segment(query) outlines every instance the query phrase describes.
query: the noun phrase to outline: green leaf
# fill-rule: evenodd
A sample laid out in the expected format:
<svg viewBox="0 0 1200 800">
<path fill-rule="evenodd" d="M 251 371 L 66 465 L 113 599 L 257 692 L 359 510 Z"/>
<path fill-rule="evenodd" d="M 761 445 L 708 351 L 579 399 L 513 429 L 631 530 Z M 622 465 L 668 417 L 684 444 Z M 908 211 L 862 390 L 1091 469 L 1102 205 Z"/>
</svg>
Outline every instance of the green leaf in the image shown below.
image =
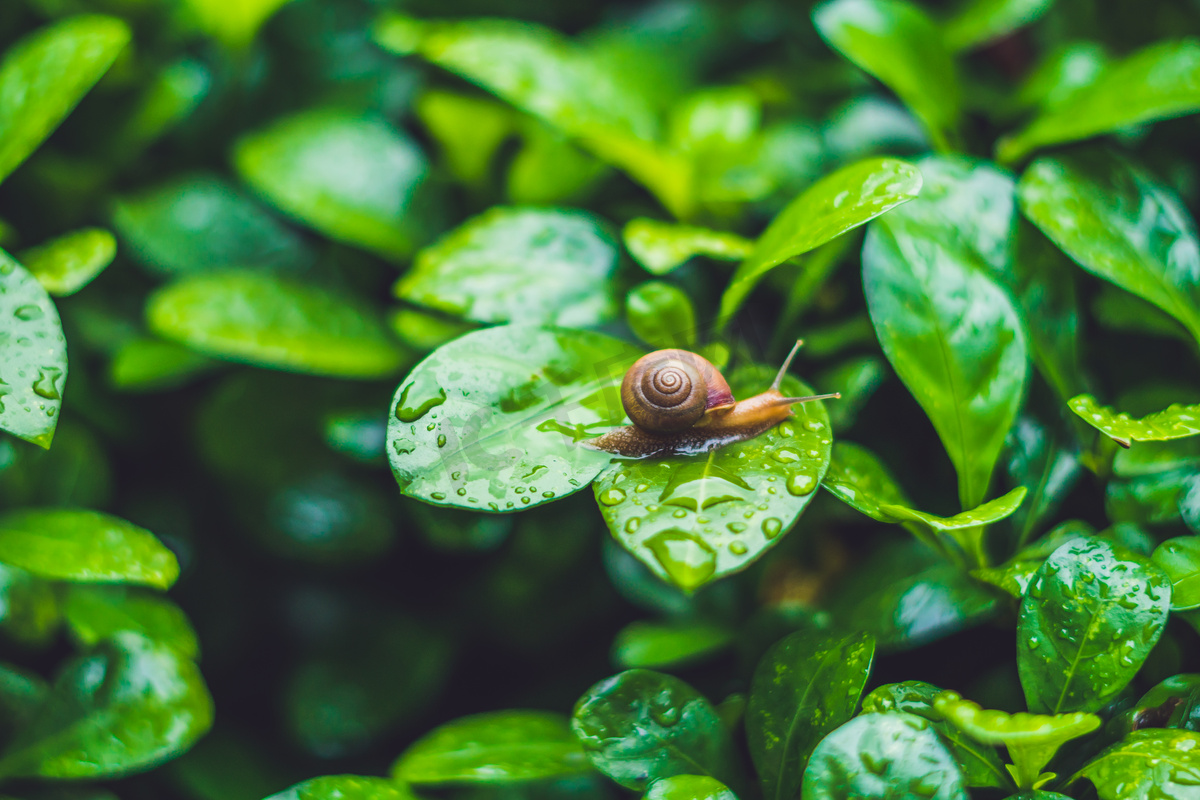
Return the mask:
<svg viewBox="0 0 1200 800">
<path fill-rule="evenodd" d="M 1200 748 L 1200 733 L 1169 729 L 1150 728 L 1131 732 L 1124 740 L 1106 749 L 1082 767 L 1071 779 L 1086 778 L 1093 783 L 1101 800 L 1187 800 L 1195 796 L 1196 788 L 1200 783 L 1200 764 L 1196 755 Z"/>
<path fill-rule="evenodd" d="M 1037 21 L 1054 5 L 1053 0 L 965 0 L 954 14 L 943 25 L 943 35 L 948 48 L 955 52 L 974 48 L 1005 36 L 1019 28 Z"/>
<path fill-rule="evenodd" d="M 57 586 L 51 582 L 37 577 L 25 571 L 0 564 L 0 597 L 2 601 L 0 612 L 0 625 L 7 636 L 23 644 L 36 645 L 45 645 L 57 634 L 62 620 L 61 597 Z"/>
<path fill-rule="evenodd" d="M 840 433 L 853 425 L 862 409 L 891 373 L 883 359 L 875 356 L 863 356 L 849 359 L 828 370 L 818 373 L 816 381 L 817 385 L 836 389 L 841 395 L 840 400 L 827 408 L 834 431 Z M 868 330 L 874 337 L 868 321 L 864 319 Z"/>
<path fill-rule="evenodd" d="M 958 474 L 960 504 L 967 510 L 984 500 L 996 460 L 1022 400 L 1028 366 L 1028 355 L 1022 319 L 1007 293 L 988 273 L 1004 267 L 1012 255 L 1006 252 L 1011 215 L 996 211 L 995 198 L 997 175 L 960 160 L 931 158 L 920 163 L 927 180 L 921 197 L 877 221 L 868 230 L 863 250 L 863 283 L 869 312 L 884 352 L 897 374 L 931 419 Z"/>
<path fill-rule="evenodd" d="M 263 24 L 282 6 L 290 0 L 184 0 L 186 4 L 203 30 L 231 49 L 242 49 L 248 47 Z"/>
<path fill-rule="evenodd" d="M 280 209 L 334 240 L 363 247 L 387 258 L 402 259 L 414 249 L 424 226 L 415 219 L 415 212 L 428 204 L 417 199 L 428 169 L 425 155 L 407 135 L 380 119 L 339 110 L 318 108 L 285 118 L 238 140 L 232 158 L 242 179 Z"/>
<path fill-rule="evenodd" d="M 1082 471 L 1075 442 L 1065 425 L 1044 425 L 1031 415 L 1021 415 L 1009 431 L 1005 445 L 1005 469 L 1010 481 L 1026 488 L 1030 493 L 1028 500 L 1015 512 L 1012 521 L 1018 533 L 1017 548 L 1023 547 L 1044 520 L 1053 515 L 1064 498 L 1076 485 Z"/>
<path fill-rule="evenodd" d="M 25 37 L 9 50 L 0 64 L 0 183 L 46 139 L 109 68 L 130 39 L 131 33 L 127 25 L 117 18 L 97 15 L 81 15 L 44 27 Z"/>
<path fill-rule="evenodd" d="M 1091 83 L 1042 113 L 1021 131 L 999 141 L 996 148 L 997 158 L 1004 162 L 1017 162 L 1034 150 L 1052 145 L 1084 139 L 1142 123 L 1186 115 L 1200 110 L 1200 42 L 1192 38 L 1157 42 L 1104 69 Z"/>
<path fill-rule="evenodd" d="M 726 648 L 733 641 L 734 635 L 728 628 L 702 622 L 675 622 L 659 623 L 635 622 L 628 625 L 617 634 L 612 647 L 613 660 L 617 666 L 624 668 L 664 668 L 675 667 L 696 662 Z"/>
<path fill-rule="evenodd" d="M 414 796 L 404 785 L 388 779 L 355 775 L 336 775 L 319 777 L 304 781 L 278 793 L 272 795 L 264 800 L 414 800 Z"/>
<path fill-rule="evenodd" d="M 622 234 L 625 246 L 636 261 L 651 274 L 664 275 L 678 268 L 695 256 L 705 256 L 719 260 L 740 261 L 749 256 L 755 247 L 753 242 L 735 234 L 697 227 L 670 223 L 644 218 L 636 218 L 627 223 Z"/>
<path fill-rule="evenodd" d="M 0 429 L 47 449 L 51 445 L 58 419 L 67 372 L 67 357 L 65 339 L 57 310 L 46 291 L 32 274 L 0 250 L 0 345 L 4 353 L 0 368 Z"/>
<path fill-rule="evenodd" d="M 1200 340 L 1200 248 L 1195 227 L 1182 201 L 1169 189 L 1115 156 L 1099 153 L 1038 159 L 1025 171 L 1017 190 L 1022 212 L 1085 270 L 1149 301 L 1182 323 L 1196 340 Z"/>
<path fill-rule="evenodd" d="M 97 228 L 85 228 L 66 234 L 32 249 L 22 251 L 18 258 L 38 280 L 48 292 L 56 296 L 69 296 L 85 286 L 111 263 L 116 253 L 116 240 L 109 231 Z"/>
<path fill-rule="evenodd" d="M 1101 719 L 1094 714 L 1078 713 L 1048 715 L 1021 713 L 1009 714 L 1002 711 L 984 710 L 977 704 L 953 692 L 942 692 L 934 701 L 935 710 L 953 724 L 981 743 L 1004 746 L 1013 764 L 1010 770 L 1019 788 L 1031 790 L 1055 777 L 1054 772 L 1043 776 L 1042 771 L 1062 745 L 1068 741 L 1096 730 L 1101 724 Z"/>
<path fill-rule="evenodd" d="M 298 271 L 312 263 L 312 255 L 298 235 L 283 224 L 259 204 L 215 174 L 198 173 L 179 177 L 133 195 L 115 198 L 112 219 L 113 225 L 132 255 L 156 275 L 173 277 L 195 272 L 226 269 L 232 264 L 281 271 Z"/>
<path fill-rule="evenodd" d="M 831 0 L 813 10 L 813 20 L 818 32 L 827 43 L 857 66 L 879 80 L 894 92 L 923 124 L 935 148 L 944 151 L 956 148 L 961 101 L 959 83 L 954 62 L 936 23 L 917 7 L 901 0 Z"/>
<path fill-rule="evenodd" d="M 626 297 L 626 318 L 631 329 L 637 337 L 654 348 L 676 348 L 695 350 L 697 337 L 695 310 L 688 295 L 676 286 L 660 281 L 648 281 L 633 288 Z"/>
<path fill-rule="evenodd" d="M 197 659 L 199 654 L 199 644 L 196 633 L 184 612 L 171 601 L 157 594 L 116 586 L 73 584 L 68 589 L 64 612 L 66 622 L 77 640 L 86 647 L 90 648 L 122 631 L 132 631 L 146 637 L 158 645 L 169 646 L 186 658 Z"/>
<path fill-rule="evenodd" d="M 392 775 L 397 781 L 417 785 L 435 785 L 473 783 L 488 785 L 501 785 L 569 777 L 590 772 L 592 768 L 564 716 L 547 712 L 513 710 L 474 715 L 441 725 L 406 749 L 392 767 Z"/>
<path fill-rule="evenodd" d="M 752 758 L 759 774 L 765 800 L 790 800 L 799 794 L 804 770 L 814 749 L 825 735 L 852 717 L 870 673 L 874 652 L 874 640 L 865 632 L 843 637 L 815 631 L 799 631 L 786 637 L 770 648 L 758 664 L 753 677 L 746 712 L 746 729 Z"/>
<path fill-rule="evenodd" d="M 581 446 L 580 442 L 597 435 L 623 419 L 618 389 L 625 371 L 642 353 L 602 334 L 571 330 L 503 326 L 469 333 L 442 346 L 414 368 L 397 389 L 389 417 L 388 450 L 392 470 L 404 494 L 431 503 L 479 510 L 510 511 L 535 506 L 583 489 L 611 461 L 611 454 Z"/>
<path fill-rule="evenodd" d="M 437 143 L 441 160 L 456 179 L 468 184 L 482 184 L 487 180 L 498 150 L 515 130 L 517 121 L 511 110 L 491 99 L 430 88 L 422 93 L 415 103 L 415 112 Z"/>
<path fill-rule="evenodd" d="M 1032 580 L 1021 604 L 1018 628 L 1018 670 L 1029 708 L 1036 714 L 1099 710 L 1115 697 L 1136 674 L 1165 627 L 1170 603 L 1169 580 L 1157 567 L 1124 548 L 1096 538 L 1080 538 L 1063 545 L 1048 558 Z"/>
<path fill-rule="evenodd" d="M 13 511 L 0 516 L 0 562 L 23 569 L 43 578 L 84 583 L 134 583 L 165 589 L 170 587 L 178 577 L 179 568 L 175 555 L 148 531 L 116 517 L 91 511 L 59 509 Z"/>
<path fill-rule="evenodd" d="M 902 711 L 882 714 L 864 714 L 843 725 L 821 741 L 814 752 L 804 775 L 802 800 L 886 800 L 890 798 L 921 798 L 925 800 L 967 800 L 960 771 L 928 721 Z"/>
<path fill-rule="evenodd" d="M 576 704 L 571 726 L 595 767 L 624 787 L 642 792 L 656 780 L 677 775 L 696 775 L 712 777 L 728 785 L 734 769 L 733 752 L 729 735 L 712 705 L 689 685 L 671 675 L 637 669 L 622 672 L 591 687 Z"/>
<path fill-rule="evenodd" d="M 1069 520 L 1060 524 L 1031 545 L 1021 550 L 1008 561 L 996 567 L 973 570 L 971 576 L 1000 588 L 1018 600 L 1023 597 L 1034 577 L 1048 556 L 1065 543 L 1080 538 L 1094 535 L 1094 528 L 1089 524 L 1076 520 Z"/>
<path fill-rule="evenodd" d="M 59 778 L 91 778 L 114 777 L 146 770 L 187 750 L 212 724 L 213 704 L 196 665 L 175 650 L 128 631 L 117 634 L 92 653 L 72 659 L 57 676 L 51 692 L 32 723 L 11 742 L 0 758 L 0 774 L 7 776 L 37 776 Z"/>
<path fill-rule="evenodd" d="M 221 359 L 310 374 L 369 379 L 394 374 L 407 358 L 376 314 L 351 300 L 315 287 L 245 270 L 189 276 L 156 291 L 147 299 L 146 318 L 152 331 L 204 354 Z"/>
<path fill-rule="evenodd" d="M 616 245 L 593 215 L 573 210 L 495 207 L 473 218 L 419 253 L 413 266 L 395 285 L 395 295 L 402 300 L 472 321 L 488 323 L 516 322 L 577 327 L 593 326 L 617 316 L 614 280 L 618 257 Z"/>
<path fill-rule="evenodd" d="M 655 781 L 645 793 L 643 800 L 737 800 L 736 796 L 722 783 L 708 776 L 696 775 L 677 775 Z"/>
<path fill-rule="evenodd" d="M 526 119 L 523 128 L 523 143 L 509 164 L 505 185 L 507 196 L 510 202 L 526 205 L 552 205 L 589 196 L 610 172 L 609 167 L 590 153 L 582 150 L 561 132 L 535 119 Z"/>
<path fill-rule="evenodd" d="M 1183 536 L 1173 538 L 1161 543 L 1153 552 L 1152 561 L 1163 570 L 1171 583 L 1171 610 L 1188 610 L 1200 607 L 1200 536 Z"/>
<path fill-rule="evenodd" d="M 780 264 L 814 249 L 916 197 L 922 186 L 922 176 L 911 164 L 892 158 L 872 158 L 852 164 L 824 177 L 805 190 L 778 214 L 756 242 L 753 251 L 738 267 L 722 297 L 719 317 L 727 326 L 764 274 Z"/>
<path fill-rule="evenodd" d="M 1176 470 L 1200 467 L 1200 440 L 1194 437 L 1163 442 L 1146 442 L 1135 448 L 1117 450 L 1113 462 L 1113 474 L 1122 477 L 1136 477 Z"/>
<path fill-rule="evenodd" d="M 185 383 L 192 378 L 216 367 L 217 362 L 182 345 L 149 337 L 140 337 L 129 340 L 120 346 L 109 365 L 109 380 L 114 387 L 128 391 L 151 391 L 175 387 Z"/>
<path fill-rule="evenodd" d="M 661 578 L 689 593 L 708 583 L 746 568 L 789 531 L 811 500 L 828 466 L 832 440 L 827 413 L 820 401 L 793 406 L 794 417 L 750 439 L 729 444 L 707 453 L 646 459 L 620 459 L 598 477 L 593 487 L 600 509 L 614 539 Z M 746 368 L 729 375 L 734 397 L 747 398 L 770 385 L 771 372 L 763 368 Z M 808 387 L 788 375 L 781 388 L 788 397 L 812 394 Z"/>
<path fill-rule="evenodd" d="M 1084 41 L 1064 44 L 1049 53 L 1029 74 L 1016 93 L 1015 100 L 1019 108 L 1046 109 L 1061 105 L 1077 92 L 1091 85 L 1108 65 L 1109 59 L 1103 46 L 1097 43 Z"/>
<path fill-rule="evenodd" d="M 1173 404 L 1164 410 L 1134 420 L 1128 413 L 1117 412 L 1114 408 L 1100 405 L 1092 395 L 1080 395 L 1069 400 L 1069 406 L 1078 416 L 1125 448 L 1129 448 L 1134 441 L 1142 442 L 1163 441 L 1193 436 L 1200 433 L 1200 405 Z"/>
</svg>

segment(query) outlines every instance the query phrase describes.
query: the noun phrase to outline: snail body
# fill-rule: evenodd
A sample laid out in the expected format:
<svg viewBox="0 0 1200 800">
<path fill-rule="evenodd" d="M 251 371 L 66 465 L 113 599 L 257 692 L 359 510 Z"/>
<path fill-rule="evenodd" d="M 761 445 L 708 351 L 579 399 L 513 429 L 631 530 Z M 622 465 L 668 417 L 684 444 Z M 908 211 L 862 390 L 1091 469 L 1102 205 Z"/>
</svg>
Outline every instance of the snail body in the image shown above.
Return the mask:
<svg viewBox="0 0 1200 800">
<path fill-rule="evenodd" d="M 694 352 L 674 349 L 656 351 L 639 359 L 626 373 L 621 386 L 622 404 L 632 423 L 584 443 L 588 447 L 632 458 L 707 452 L 731 443 L 753 438 L 793 415 L 792 406 L 797 403 L 839 397 L 837 393 L 802 397 L 785 397 L 778 388 L 801 342 L 797 342 L 768 390 L 745 400 L 736 401 L 727 382 L 714 365 Z"/>
</svg>

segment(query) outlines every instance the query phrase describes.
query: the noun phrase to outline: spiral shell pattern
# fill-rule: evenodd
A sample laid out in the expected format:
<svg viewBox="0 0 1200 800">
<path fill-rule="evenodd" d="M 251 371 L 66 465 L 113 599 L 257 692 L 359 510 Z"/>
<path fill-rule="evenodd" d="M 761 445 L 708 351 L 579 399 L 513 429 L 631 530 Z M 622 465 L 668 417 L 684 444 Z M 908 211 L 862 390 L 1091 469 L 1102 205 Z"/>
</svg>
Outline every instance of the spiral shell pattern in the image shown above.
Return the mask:
<svg viewBox="0 0 1200 800">
<path fill-rule="evenodd" d="M 673 432 L 685 429 L 695 424 L 704 413 L 708 405 L 709 384 L 716 371 L 711 364 L 701 357 L 688 351 L 674 349 L 656 351 L 638 360 L 626 374 L 622 384 L 622 404 L 631 421 L 644 430 L 656 432 Z"/>
</svg>

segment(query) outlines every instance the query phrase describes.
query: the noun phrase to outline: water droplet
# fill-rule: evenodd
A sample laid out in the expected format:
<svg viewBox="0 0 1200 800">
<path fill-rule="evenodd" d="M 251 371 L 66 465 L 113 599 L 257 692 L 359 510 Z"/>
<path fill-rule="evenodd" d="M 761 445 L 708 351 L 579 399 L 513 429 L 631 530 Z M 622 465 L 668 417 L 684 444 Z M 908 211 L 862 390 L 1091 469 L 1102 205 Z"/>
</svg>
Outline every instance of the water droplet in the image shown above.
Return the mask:
<svg viewBox="0 0 1200 800">
<path fill-rule="evenodd" d="M 437 422 L 430 422 L 426 427 L 427 431 L 431 432 L 437 428 Z"/>
<path fill-rule="evenodd" d="M 542 497 L 547 499 L 551 499 L 555 497 L 555 492 L 551 491 L 545 491 L 542 493 Z"/>
<path fill-rule="evenodd" d="M 795 435 L 795 431 L 792 425 L 787 422 L 783 422 L 778 427 L 778 431 L 781 437 L 786 438 L 790 438 Z"/>
<path fill-rule="evenodd" d="M 731 553 L 735 555 L 744 555 L 748 549 L 744 543 L 740 541 L 733 541 L 728 546 Z"/>
<path fill-rule="evenodd" d="M 432 492 L 431 497 L 435 500 L 440 501 L 446 499 L 446 494 L 442 492 Z"/>
<path fill-rule="evenodd" d="M 23 305 L 17 307 L 14 312 L 14 316 L 19 320 L 26 321 L 31 321 L 39 319 L 43 316 L 43 311 L 38 305 Z"/>
<path fill-rule="evenodd" d="M 780 519 L 773 517 L 769 517 L 762 522 L 762 531 L 768 540 L 772 540 L 778 536 L 782 529 L 782 523 Z"/>
<path fill-rule="evenodd" d="M 402 391 L 396 407 L 396 417 L 403 422 L 414 422 L 422 417 L 433 408 L 445 402 L 447 396 L 443 388 L 430 384 L 435 378 L 431 374 L 424 372 L 418 372 L 414 381 Z"/>
<path fill-rule="evenodd" d="M 816 489 L 818 482 L 815 475 L 807 472 L 797 472 L 789 475 L 787 483 L 787 489 L 793 496 L 804 496 L 810 494 Z"/>
<path fill-rule="evenodd" d="M 816 420 L 809 419 L 804 422 L 804 428 L 811 432 L 821 432 L 824 428 L 824 424 Z"/>
<path fill-rule="evenodd" d="M 640 526 L 641 522 L 640 518 L 632 517 L 625 523 L 624 529 L 627 533 L 632 534 L 636 532 Z"/>
<path fill-rule="evenodd" d="M 437 438 L 437 446 L 440 448 L 444 447 L 447 441 L 447 437 L 443 434 L 439 434 Z"/>
<path fill-rule="evenodd" d="M 531 502 L 531 498 L 527 495 L 521 497 L 521 503 L 524 504 L 528 504 Z"/>
<path fill-rule="evenodd" d="M 643 493 L 648 490 L 650 484 L 644 483 L 639 483 L 635 488 L 635 493 Z"/>
<path fill-rule="evenodd" d="M 617 488 L 610 488 L 600 493 L 598 497 L 600 503 L 609 507 L 617 505 L 626 499 L 625 492 Z"/>
<path fill-rule="evenodd" d="M 672 512 L 672 516 L 676 518 L 682 518 L 686 516 L 688 512 L 684 509 L 677 509 Z"/>
<path fill-rule="evenodd" d="M 456 494 L 459 496 L 465 496 L 466 494 L 466 489 L 463 487 L 461 487 L 456 490 Z"/>
<path fill-rule="evenodd" d="M 674 725 L 679 721 L 680 717 L 679 709 L 673 706 L 663 707 L 652 705 L 650 708 L 650 715 L 655 722 L 664 727 L 670 727 Z"/>
<path fill-rule="evenodd" d="M 777 462 L 786 464 L 789 463 L 794 463 L 800 460 L 800 456 L 792 450 L 786 449 L 780 449 L 771 453 L 771 457 Z"/>
<path fill-rule="evenodd" d="M 734 521 L 727 524 L 727 528 L 733 533 L 737 534 L 745 531 L 747 526 L 743 523 L 738 522 Z"/>
<path fill-rule="evenodd" d="M 716 553 L 711 546 L 687 532 L 677 529 L 666 529 L 656 534 L 644 543 L 674 584 L 685 591 L 690 592 L 707 582 L 715 574 L 716 564 Z"/>
<path fill-rule="evenodd" d="M 58 379 L 62 374 L 62 370 L 58 368 L 42 368 L 32 388 L 34 393 L 48 400 L 61 400 L 61 395 L 56 383 Z"/>
</svg>

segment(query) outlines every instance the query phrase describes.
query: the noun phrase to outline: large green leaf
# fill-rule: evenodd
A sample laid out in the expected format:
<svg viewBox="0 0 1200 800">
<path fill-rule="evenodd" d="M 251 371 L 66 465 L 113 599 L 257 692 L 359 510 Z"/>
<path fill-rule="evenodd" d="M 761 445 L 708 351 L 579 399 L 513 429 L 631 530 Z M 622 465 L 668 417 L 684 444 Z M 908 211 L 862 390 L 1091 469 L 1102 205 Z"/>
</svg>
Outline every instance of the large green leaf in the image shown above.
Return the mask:
<svg viewBox="0 0 1200 800">
<path fill-rule="evenodd" d="M 314 109 L 289 117 L 239 139 L 234 151 L 234 163 L 242 179 L 282 210 L 335 240 L 358 245 L 392 259 L 408 256 L 423 232 L 414 216 L 427 205 L 418 201 L 418 191 L 427 176 L 427 159 L 413 140 L 383 120 L 335 109 Z"/>
<path fill-rule="evenodd" d="M 1150 121 L 1186 115 L 1200 110 L 1200 41 L 1193 39 L 1157 42 L 1104 69 L 1090 84 L 1080 89 L 1068 98 L 1045 111 L 1020 132 L 999 141 L 996 150 L 998 158 L 1006 162 L 1018 161 L 1032 151 L 1046 146 L 1083 139 Z"/>
<path fill-rule="evenodd" d="M 50 293 L 60 297 L 73 294 L 87 284 L 111 263 L 116 253 L 116 242 L 114 236 L 106 230 L 95 228 L 85 228 L 64 235 L 31 249 L 22 251 L 19 256 L 20 260 L 26 267 Z"/>
<path fill-rule="evenodd" d="M 1100 405 L 1092 395 L 1080 395 L 1069 400 L 1069 406 L 1079 417 L 1111 438 L 1123 447 L 1129 448 L 1134 441 L 1143 442 L 1165 441 L 1193 436 L 1200 433 L 1200 405 L 1173 404 L 1164 410 L 1135 419 L 1126 413 L 1117 412 L 1114 408 Z"/>
<path fill-rule="evenodd" d="M 332 775 L 315 778 L 299 783 L 281 792 L 272 795 L 264 800 L 414 800 L 415 796 L 402 784 L 389 779 L 355 775 Z"/>
<path fill-rule="evenodd" d="M 131 632 L 121 632 L 89 654 L 72 659 L 62 670 L 32 724 L 25 728 L 0 756 L 0 775 L 69 778 L 114 777 L 148 769 L 187 750 L 212 724 L 213 704 L 196 665 L 177 651 Z"/>
<path fill-rule="evenodd" d="M 24 38 L 8 51 L 0 65 L 0 182 L 4 179 L 41 144 L 109 68 L 130 39 L 131 33 L 127 25 L 117 18 L 97 15 L 84 15 L 70 18 L 41 29 Z"/>
<path fill-rule="evenodd" d="M 793 406 L 794 417 L 748 440 L 729 444 L 707 453 L 648 459 L 620 459 L 599 476 L 593 487 L 603 516 L 615 540 L 663 579 L 688 592 L 747 567 L 788 532 L 811 500 L 828 466 L 832 439 L 827 413 L 820 401 Z M 746 398 L 770 384 L 769 370 L 748 367 L 729 376 L 735 397 Z M 792 397 L 812 394 L 807 387 L 788 375 L 781 390 Z"/>
<path fill-rule="evenodd" d="M 1152 554 L 1152 561 L 1162 569 L 1170 581 L 1171 587 L 1171 610 L 1188 610 L 1200 607 L 1200 536 L 1193 536 L 1174 537 L 1161 543 Z"/>
<path fill-rule="evenodd" d="M 185 657 L 196 659 L 199 653 L 198 638 L 187 617 L 177 605 L 159 594 L 117 586 L 74 584 L 68 590 L 64 611 L 65 621 L 78 641 L 90 648 L 122 631 L 133 631 L 143 635 L 157 644 L 171 647 Z"/>
<path fill-rule="evenodd" d="M 1084 269 L 1149 301 L 1181 322 L 1196 339 L 1200 341 L 1200 248 L 1195 227 L 1183 203 L 1170 189 L 1113 155 L 1097 152 L 1082 155 L 1049 157 L 1036 160 L 1024 173 L 1017 189 L 1023 213 Z"/>
<path fill-rule="evenodd" d="M 594 216 L 578 211 L 552 209 L 497 207 L 471 219 L 419 253 L 413 266 L 395 286 L 395 294 L 402 300 L 476 322 L 493 323 L 514 322 L 581 327 L 596 325 L 615 317 L 617 309 L 614 281 L 618 255 L 616 245 Z"/>
<path fill-rule="evenodd" d="M 752 758 L 759 774 L 765 800 L 790 800 L 799 794 L 804 770 L 814 749 L 825 735 L 852 717 L 870 673 L 874 652 L 874 640 L 864 632 L 841 637 L 816 631 L 798 631 L 777 642 L 763 657 L 755 670 L 746 711 L 746 730 Z"/>
<path fill-rule="evenodd" d="M 872 158 L 849 165 L 823 178 L 805 190 L 777 215 L 755 243 L 753 251 L 738 267 L 722 298 L 719 316 L 723 325 L 728 325 L 749 294 L 766 273 L 783 262 L 810 251 L 916 197 L 922 188 L 922 175 L 911 164 L 892 158 Z"/>
<path fill-rule="evenodd" d="M 995 207 L 994 172 L 971 169 L 969 163 L 953 159 L 930 158 L 920 163 L 927 180 L 921 197 L 870 225 L 863 250 L 863 283 L 871 318 L 883 349 L 896 372 L 931 419 L 958 473 L 960 502 L 965 510 L 975 507 L 985 498 L 996 461 L 1022 399 L 1029 364 L 1024 327 L 1010 296 L 989 273 L 1005 267 L 1012 255 L 1006 251 L 1013 219 Z"/>
<path fill-rule="evenodd" d="M 118 518 L 92 511 L 56 509 L 14 511 L 0 516 L 0 561 L 45 578 L 85 583 L 134 583 L 165 589 L 173 584 L 180 572 L 176 557 L 150 532 Z"/>
<path fill-rule="evenodd" d="M 943 34 L 947 46 L 953 51 L 966 50 L 989 42 L 1009 34 L 1018 28 L 1036 21 L 1053 6 L 1053 0 L 960 0 L 960 6 L 950 18 L 943 23 Z"/>
<path fill-rule="evenodd" d="M 920 798 L 924 800 L 968 800 L 959 768 L 927 720 L 900 711 L 880 714 L 870 713 L 859 716 L 834 731 L 817 746 L 804 774 L 802 800 L 836 800 Z"/>
<path fill-rule="evenodd" d="M 1200 783 L 1200 733 L 1171 729 L 1150 728 L 1133 731 L 1122 741 L 1106 749 L 1082 767 L 1072 779 L 1085 778 L 1093 783 L 1101 800 L 1192 800 Z"/>
<path fill-rule="evenodd" d="M 612 455 L 580 445 L 623 419 L 618 387 L 627 368 L 642 354 L 621 342 L 600 334 L 563 329 L 503 326 L 472 332 L 441 347 L 416 366 L 398 387 L 389 415 L 388 452 L 393 472 L 404 494 L 432 503 L 488 511 L 511 511 L 534 506 L 584 489 L 609 462 Z"/>
<path fill-rule="evenodd" d="M 45 448 L 50 447 L 57 423 L 67 371 L 67 357 L 65 339 L 57 310 L 46 291 L 34 276 L 0 250 L 0 351 L 4 352 L 0 366 L 0 429 Z"/>
<path fill-rule="evenodd" d="M 935 148 L 939 150 L 955 149 L 957 142 L 961 100 L 955 65 L 936 23 L 919 8 L 901 0 L 831 0 L 813 10 L 813 19 L 818 32 L 826 42 L 859 67 L 891 88 L 923 124 Z"/>
<path fill-rule="evenodd" d="M 357 302 L 322 289 L 247 270 L 195 275 L 157 290 L 147 299 L 146 316 L 151 330 L 209 356 L 296 372 L 351 378 L 377 378 L 395 373 L 407 357 L 375 313 Z"/>
<path fill-rule="evenodd" d="M 721 260 L 740 261 L 749 256 L 753 251 L 755 243 L 735 234 L 697 227 L 662 222 L 645 218 L 636 218 L 627 223 L 622 234 L 625 246 L 636 261 L 652 274 L 659 275 L 667 274 L 696 256 L 701 255 Z"/>
<path fill-rule="evenodd" d="M 1126 549 L 1097 538 L 1080 538 L 1066 543 L 1049 556 L 1032 580 L 1021 604 L 1018 628 L 1018 670 L 1030 711 L 1041 713 L 1099 710 L 1115 697 L 1136 674 L 1165 627 L 1170 603 L 1169 581 L 1160 569 Z"/>
</svg>

